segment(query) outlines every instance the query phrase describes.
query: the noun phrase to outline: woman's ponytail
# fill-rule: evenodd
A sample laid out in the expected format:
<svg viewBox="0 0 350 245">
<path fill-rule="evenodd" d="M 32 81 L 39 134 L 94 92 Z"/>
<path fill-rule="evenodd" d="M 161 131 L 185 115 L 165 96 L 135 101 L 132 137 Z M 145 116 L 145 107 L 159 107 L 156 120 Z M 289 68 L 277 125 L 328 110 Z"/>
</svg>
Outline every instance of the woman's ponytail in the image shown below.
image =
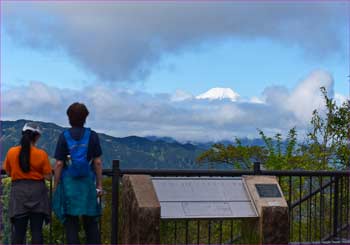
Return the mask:
<svg viewBox="0 0 350 245">
<path fill-rule="evenodd" d="M 20 142 L 21 148 L 19 155 L 19 161 L 21 170 L 26 173 L 30 171 L 30 153 L 31 143 L 34 142 L 35 138 L 38 134 L 38 133 L 29 130 L 25 130 L 27 131 L 22 132 L 22 137 Z"/>
</svg>

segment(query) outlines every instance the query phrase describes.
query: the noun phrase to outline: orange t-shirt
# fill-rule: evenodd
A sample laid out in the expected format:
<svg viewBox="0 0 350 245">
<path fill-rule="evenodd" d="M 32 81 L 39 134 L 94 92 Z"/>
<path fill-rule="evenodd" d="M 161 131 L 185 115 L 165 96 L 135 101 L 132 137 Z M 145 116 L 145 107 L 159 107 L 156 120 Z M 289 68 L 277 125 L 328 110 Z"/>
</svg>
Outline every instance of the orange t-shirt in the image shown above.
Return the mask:
<svg viewBox="0 0 350 245">
<path fill-rule="evenodd" d="M 27 179 L 36 180 L 40 180 L 44 179 L 44 175 L 52 173 L 52 169 L 48 157 L 47 153 L 43 150 L 39 149 L 34 146 L 31 146 L 30 153 L 30 172 L 25 173 L 21 170 L 19 162 L 19 155 L 21 146 L 17 146 L 9 149 L 4 162 L 3 167 L 12 180 Z"/>
</svg>

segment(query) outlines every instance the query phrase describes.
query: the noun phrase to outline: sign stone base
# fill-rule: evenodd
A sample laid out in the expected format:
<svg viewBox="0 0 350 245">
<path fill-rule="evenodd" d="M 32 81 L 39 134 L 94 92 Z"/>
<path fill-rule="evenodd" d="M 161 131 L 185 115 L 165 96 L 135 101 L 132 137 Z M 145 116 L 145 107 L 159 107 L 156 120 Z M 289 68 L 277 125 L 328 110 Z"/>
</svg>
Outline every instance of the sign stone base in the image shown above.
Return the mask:
<svg viewBox="0 0 350 245">
<path fill-rule="evenodd" d="M 121 228 L 122 240 L 122 244 L 160 244 L 160 239 L 159 233 L 160 225 L 160 205 L 151 180 L 150 176 L 144 175 L 124 175 L 122 181 L 122 224 Z"/>
<path fill-rule="evenodd" d="M 243 178 L 246 184 L 249 193 L 259 214 L 259 223 L 260 243 L 267 244 L 289 244 L 289 221 L 288 206 L 284 198 L 276 177 L 272 176 L 244 176 Z M 262 186 L 267 187 L 262 190 L 256 187 L 261 187 Z"/>
<path fill-rule="evenodd" d="M 223 214 L 227 218 L 238 218 L 242 220 L 242 235 L 248 239 L 245 243 L 280 244 L 289 244 L 289 221 L 288 206 L 275 176 L 244 176 L 237 184 L 235 179 L 219 178 L 215 179 L 193 178 L 155 178 L 145 175 L 124 175 L 122 181 L 122 217 L 121 224 L 122 244 L 160 244 L 160 236 L 161 204 L 163 209 L 163 218 L 177 218 L 182 219 L 187 218 L 222 218 Z M 239 215 L 242 210 L 234 206 L 227 205 L 238 201 L 251 205 L 245 215 Z M 197 189 L 204 187 L 203 192 Z M 211 214 L 206 217 L 204 212 Z M 198 205 L 192 205 L 193 200 Z M 223 202 L 221 206 L 216 202 Z"/>
</svg>

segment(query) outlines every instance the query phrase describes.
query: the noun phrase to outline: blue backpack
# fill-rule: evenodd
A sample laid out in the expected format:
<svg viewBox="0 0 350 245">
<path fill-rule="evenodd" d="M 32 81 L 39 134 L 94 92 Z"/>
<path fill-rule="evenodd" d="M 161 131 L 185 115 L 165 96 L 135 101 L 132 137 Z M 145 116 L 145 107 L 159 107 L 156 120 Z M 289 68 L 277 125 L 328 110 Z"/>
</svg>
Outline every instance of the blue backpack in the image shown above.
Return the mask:
<svg viewBox="0 0 350 245">
<path fill-rule="evenodd" d="M 88 146 L 91 131 L 89 128 L 85 128 L 83 137 L 79 140 L 74 140 L 71 136 L 68 129 L 64 131 L 64 136 L 67 143 L 68 149 L 70 153 L 71 159 L 71 163 L 68 167 L 67 171 L 71 177 L 84 177 L 89 175 L 91 168 L 90 163 L 87 158 Z"/>
</svg>

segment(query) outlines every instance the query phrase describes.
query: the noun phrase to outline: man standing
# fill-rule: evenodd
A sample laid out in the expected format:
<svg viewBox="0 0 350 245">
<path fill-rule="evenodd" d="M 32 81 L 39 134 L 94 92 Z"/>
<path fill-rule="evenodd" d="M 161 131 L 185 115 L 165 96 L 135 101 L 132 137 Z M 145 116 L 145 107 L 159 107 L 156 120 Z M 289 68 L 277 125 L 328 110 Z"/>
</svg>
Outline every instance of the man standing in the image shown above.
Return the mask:
<svg viewBox="0 0 350 245">
<path fill-rule="evenodd" d="M 77 102 L 69 106 L 67 110 L 68 117 L 71 128 L 65 130 L 60 136 L 57 143 L 55 154 L 56 161 L 54 183 L 53 210 L 65 227 L 67 242 L 69 244 L 80 244 L 79 235 L 79 218 L 82 217 L 84 230 L 85 230 L 87 244 L 101 244 L 98 226 L 98 218 L 101 214 L 101 207 L 97 200 L 98 195 L 102 195 L 102 162 L 101 158 L 102 152 L 99 140 L 97 133 L 89 128 L 85 128 L 84 125 L 89 112 L 85 105 Z"/>
</svg>

